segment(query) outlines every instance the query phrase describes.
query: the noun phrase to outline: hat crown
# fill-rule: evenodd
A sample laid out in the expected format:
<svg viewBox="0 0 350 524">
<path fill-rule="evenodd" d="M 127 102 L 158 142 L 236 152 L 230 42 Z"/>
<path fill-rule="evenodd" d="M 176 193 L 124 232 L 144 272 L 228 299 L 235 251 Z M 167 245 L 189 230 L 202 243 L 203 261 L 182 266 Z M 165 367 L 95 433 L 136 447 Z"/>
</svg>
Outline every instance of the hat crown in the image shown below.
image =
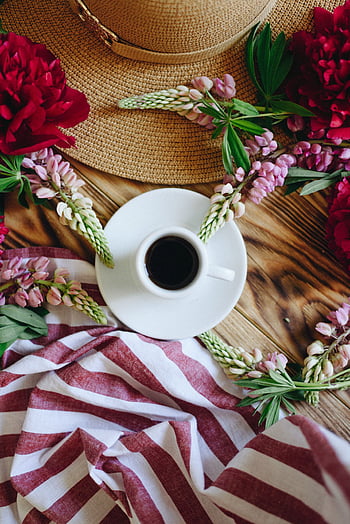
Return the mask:
<svg viewBox="0 0 350 524">
<path fill-rule="evenodd" d="M 85 5 L 96 18 L 106 27 L 115 33 L 123 40 L 135 46 L 161 53 L 187 53 L 212 47 L 240 33 L 264 16 L 264 10 L 271 4 L 271 0 L 123 0 L 84 0 Z"/>
</svg>

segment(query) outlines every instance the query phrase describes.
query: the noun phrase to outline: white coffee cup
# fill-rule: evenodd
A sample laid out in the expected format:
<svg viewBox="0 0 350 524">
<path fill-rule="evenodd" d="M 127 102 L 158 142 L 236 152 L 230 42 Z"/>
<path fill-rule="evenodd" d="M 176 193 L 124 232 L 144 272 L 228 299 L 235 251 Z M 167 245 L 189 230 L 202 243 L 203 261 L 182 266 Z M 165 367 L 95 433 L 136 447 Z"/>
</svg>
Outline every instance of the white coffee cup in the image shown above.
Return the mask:
<svg viewBox="0 0 350 524">
<path fill-rule="evenodd" d="M 184 227 L 171 226 L 157 229 L 147 236 L 138 247 L 135 258 L 135 275 L 140 285 L 151 293 L 164 298 L 179 298 L 194 291 L 195 287 L 202 285 L 207 277 L 228 281 L 232 281 L 236 275 L 233 269 L 209 263 L 207 245 L 192 231 Z"/>
</svg>

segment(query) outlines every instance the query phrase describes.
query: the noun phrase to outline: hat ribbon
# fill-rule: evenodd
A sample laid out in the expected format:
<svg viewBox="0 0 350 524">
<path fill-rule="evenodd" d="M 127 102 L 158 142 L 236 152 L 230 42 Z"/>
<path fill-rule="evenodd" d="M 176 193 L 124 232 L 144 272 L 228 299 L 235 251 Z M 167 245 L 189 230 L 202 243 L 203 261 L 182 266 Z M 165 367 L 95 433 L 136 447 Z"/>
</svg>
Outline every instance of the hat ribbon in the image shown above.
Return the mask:
<svg viewBox="0 0 350 524">
<path fill-rule="evenodd" d="M 168 53 L 152 51 L 135 45 L 121 38 L 114 32 L 101 23 L 99 19 L 89 10 L 83 0 L 69 0 L 72 9 L 83 21 L 91 30 L 95 32 L 104 43 L 114 52 L 119 55 L 129 59 L 154 63 L 167 64 L 174 64 L 191 63 L 212 57 L 226 50 L 243 37 L 251 27 L 266 17 L 276 0 L 271 0 L 250 24 L 242 30 L 226 40 L 208 48 L 182 53 Z"/>
</svg>

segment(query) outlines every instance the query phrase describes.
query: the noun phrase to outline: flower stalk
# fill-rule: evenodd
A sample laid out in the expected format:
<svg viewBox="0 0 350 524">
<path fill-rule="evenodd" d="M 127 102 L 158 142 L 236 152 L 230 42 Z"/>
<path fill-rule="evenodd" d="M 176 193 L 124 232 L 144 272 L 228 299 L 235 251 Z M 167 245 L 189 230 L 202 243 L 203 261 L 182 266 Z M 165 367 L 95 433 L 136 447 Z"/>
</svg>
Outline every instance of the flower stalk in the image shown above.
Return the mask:
<svg viewBox="0 0 350 524">
<path fill-rule="evenodd" d="M 15 257 L 5 262 L 0 271 L 0 305 L 11 304 L 25 308 L 28 306 L 34 308 L 39 308 L 45 301 L 54 306 L 62 304 L 82 312 L 100 324 L 106 324 L 107 322 L 104 312 L 94 299 L 88 295 L 87 291 L 83 289 L 81 283 L 75 280 L 70 279 L 68 270 L 61 268 L 56 269 L 52 274 L 48 271 L 49 259 L 43 256 L 30 259 L 26 262 L 20 257 Z"/>
<path fill-rule="evenodd" d="M 239 347 L 228 346 L 217 335 L 210 331 L 201 334 L 199 338 L 228 376 L 234 380 L 236 384 L 247 390 L 246 396 L 238 405 L 245 406 L 256 404 L 261 413 L 260 422 L 265 422 L 267 427 L 277 421 L 280 416 L 280 407 L 284 408 L 290 413 L 295 413 L 293 402 L 303 400 L 316 407 L 318 403 L 320 391 L 343 390 L 350 388 L 350 303 L 343 303 L 341 307 L 329 313 L 327 318 L 331 323 L 319 322 L 316 326 L 316 330 L 324 336 L 327 343 L 317 340 L 313 341 L 307 348 L 307 356 L 296 375 L 294 364 L 293 372 L 288 371 L 290 365 L 284 354 L 276 352 L 269 353 L 264 357 L 261 351 L 256 348 L 251 353 Z"/>
<path fill-rule="evenodd" d="M 55 154 L 52 149 L 44 149 L 26 156 L 22 161 L 22 174 L 29 180 L 30 190 L 39 203 L 54 199 L 57 203 L 56 209 L 60 222 L 83 236 L 90 244 L 106 266 L 113 267 L 114 263 L 110 249 L 101 224 L 92 208 L 93 202 L 79 191 L 84 182 L 76 174 L 68 162 L 63 161 L 61 155 Z"/>
</svg>

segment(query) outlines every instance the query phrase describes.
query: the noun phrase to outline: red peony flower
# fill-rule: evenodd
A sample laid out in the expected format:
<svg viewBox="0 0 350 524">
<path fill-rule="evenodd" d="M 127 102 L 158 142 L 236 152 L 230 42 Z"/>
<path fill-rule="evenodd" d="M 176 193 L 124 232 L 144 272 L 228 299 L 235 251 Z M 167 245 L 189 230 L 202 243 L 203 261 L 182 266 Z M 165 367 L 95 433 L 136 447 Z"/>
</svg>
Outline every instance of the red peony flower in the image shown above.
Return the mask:
<svg viewBox="0 0 350 524">
<path fill-rule="evenodd" d="M 347 178 L 343 178 L 335 187 L 329 206 L 329 215 L 326 230 L 326 236 L 330 248 L 334 253 L 337 258 L 345 267 L 350 275 L 350 180 Z"/>
<path fill-rule="evenodd" d="M 314 11 L 315 32 L 299 31 L 292 36 L 291 49 L 295 56 L 294 68 L 286 86 L 287 95 L 293 101 L 311 110 L 316 116 L 310 119 L 311 132 L 309 136 L 317 138 L 324 137 L 331 139 L 350 140 L 350 0 L 346 0 L 345 4 L 336 8 L 333 13 L 317 6 Z"/>
<path fill-rule="evenodd" d="M 0 256 L 3 252 L 3 250 L 1 245 L 4 241 L 6 236 L 9 232 L 9 230 L 4 224 L 4 216 L 0 216 Z"/>
<path fill-rule="evenodd" d="M 66 86 L 66 78 L 59 61 L 44 45 L 34 43 L 29 39 L 11 32 L 0 35 L 0 152 L 13 155 L 29 153 L 54 145 L 61 147 L 69 147 L 75 144 L 74 137 L 65 135 L 58 127 L 67 128 L 72 127 L 86 119 L 89 112 L 89 107 L 85 95 L 79 91 Z"/>
</svg>

